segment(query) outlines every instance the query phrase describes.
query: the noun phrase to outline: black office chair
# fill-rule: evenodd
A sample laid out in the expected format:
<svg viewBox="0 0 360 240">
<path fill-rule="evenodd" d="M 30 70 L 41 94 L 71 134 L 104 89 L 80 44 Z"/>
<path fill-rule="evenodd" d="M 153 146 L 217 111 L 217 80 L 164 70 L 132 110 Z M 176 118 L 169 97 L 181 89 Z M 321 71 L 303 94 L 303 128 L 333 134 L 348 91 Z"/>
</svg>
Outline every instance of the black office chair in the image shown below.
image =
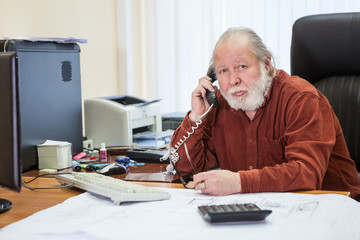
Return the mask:
<svg viewBox="0 0 360 240">
<path fill-rule="evenodd" d="M 291 74 L 299 76 L 309 81 L 327 97 L 335 112 L 341 124 L 351 157 L 355 162 L 358 170 L 360 173 L 360 13 L 341 13 L 337 14 L 327 14 L 308 16 L 299 19 L 294 23 L 293 28 L 291 48 Z"/>
</svg>

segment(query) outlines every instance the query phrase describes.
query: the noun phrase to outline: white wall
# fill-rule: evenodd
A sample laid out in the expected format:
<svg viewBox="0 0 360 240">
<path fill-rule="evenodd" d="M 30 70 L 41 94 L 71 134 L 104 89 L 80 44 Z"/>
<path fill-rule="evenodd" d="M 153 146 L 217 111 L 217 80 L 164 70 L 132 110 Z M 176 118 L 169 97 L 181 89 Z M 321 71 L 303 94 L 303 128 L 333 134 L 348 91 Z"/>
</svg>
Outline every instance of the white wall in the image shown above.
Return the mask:
<svg viewBox="0 0 360 240">
<path fill-rule="evenodd" d="M 137 73 L 140 69 L 143 74 L 133 78 L 129 75 L 126 79 L 134 85 L 128 92 L 132 94 L 138 94 L 149 99 L 163 98 L 161 107 L 163 112 L 186 111 L 190 109 L 191 92 L 196 86 L 199 78 L 205 75 L 215 42 L 227 27 L 242 26 L 253 28 L 260 36 L 273 53 L 278 67 L 290 73 L 290 50 L 292 27 L 296 19 L 308 15 L 327 13 L 360 11 L 360 1 L 356 0 L 138 0 L 136 7 L 131 0 L 117 0 L 126 3 L 129 8 L 138 9 L 138 23 L 132 22 L 126 33 L 134 40 L 141 36 L 139 44 L 134 41 L 132 47 L 142 60 L 133 65 L 130 61 L 126 68 L 129 73 Z"/>
<path fill-rule="evenodd" d="M 0 0 L 1 13 L 0 16 L 0 38 L 21 36 L 28 37 L 68 37 L 85 38 L 89 42 L 85 44 L 80 44 L 81 51 L 80 56 L 82 88 L 82 97 L 85 98 L 103 96 L 117 95 L 120 91 L 118 79 L 117 31 L 116 10 L 116 4 L 115 0 L 23 0 Z"/>
<path fill-rule="evenodd" d="M 162 112 L 185 111 L 190 110 L 190 96 L 199 78 L 205 74 L 214 44 L 222 32 L 230 26 L 245 26 L 253 28 L 263 39 L 277 59 L 277 67 L 290 71 L 290 47 L 292 26 L 295 20 L 306 15 L 339 12 L 360 11 L 360 1 L 356 0 L 60 0 L 0 0 L 0 38 L 21 36 L 30 37 L 74 37 L 88 39 L 88 44 L 80 44 L 81 52 L 82 99 L 94 97 L 128 94 L 150 99 L 162 99 Z"/>
</svg>

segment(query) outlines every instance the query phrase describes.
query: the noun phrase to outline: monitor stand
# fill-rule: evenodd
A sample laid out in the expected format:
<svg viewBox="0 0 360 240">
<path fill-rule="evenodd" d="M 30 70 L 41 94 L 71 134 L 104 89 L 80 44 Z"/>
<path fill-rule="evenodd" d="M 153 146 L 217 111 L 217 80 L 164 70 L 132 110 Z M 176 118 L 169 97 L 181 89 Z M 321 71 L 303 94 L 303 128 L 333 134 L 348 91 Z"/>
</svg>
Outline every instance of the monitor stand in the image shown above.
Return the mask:
<svg viewBox="0 0 360 240">
<path fill-rule="evenodd" d="M 0 197 L 0 214 L 5 212 L 9 210 L 12 206 L 12 202 L 8 200 L 4 199 L 1 199 Z"/>
</svg>

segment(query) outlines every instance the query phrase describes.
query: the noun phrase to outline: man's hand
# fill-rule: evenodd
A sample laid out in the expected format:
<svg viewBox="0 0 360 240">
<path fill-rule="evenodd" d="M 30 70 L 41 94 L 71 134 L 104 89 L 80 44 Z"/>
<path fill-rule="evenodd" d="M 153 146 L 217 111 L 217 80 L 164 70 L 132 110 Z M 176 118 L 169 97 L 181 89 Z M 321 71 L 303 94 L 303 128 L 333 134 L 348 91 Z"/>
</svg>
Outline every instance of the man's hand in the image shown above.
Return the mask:
<svg viewBox="0 0 360 240">
<path fill-rule="evenodd" d="M 198 85 L 194 90 L 192 93 L 191 107 L 191 111 L 189 115 L 190 120 L 194 122 L 198 121 L 200 116 L 207 110 L 210 106 L 206 100 L 204 99 L 206 99 L 205 94 L 206 96 L 206 89 L 211 90 L 209 91 L 214 91 L 214 89 L 211 82 L 211 78 L 205 76 L 201 78 L 200 77 Z"/>
<path fill-rule="evenodd" d="M 237 172 L 233 172 L 226 170 L 213 170 L 211 171 L 199 173 L 194 176 L 195 189 L 200 190 L 205 194 L 214 195 L 227 195 L 241 192 L 241 185 L 240 174 Z"/>
</svg>

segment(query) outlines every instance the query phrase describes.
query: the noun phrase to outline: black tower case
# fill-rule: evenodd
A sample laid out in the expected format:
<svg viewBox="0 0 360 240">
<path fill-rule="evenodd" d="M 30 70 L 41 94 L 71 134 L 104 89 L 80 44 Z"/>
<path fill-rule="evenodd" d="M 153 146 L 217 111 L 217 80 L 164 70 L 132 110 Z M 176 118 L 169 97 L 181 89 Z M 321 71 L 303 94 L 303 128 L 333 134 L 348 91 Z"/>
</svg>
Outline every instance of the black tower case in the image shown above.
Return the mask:
<svg viewBox="0 0 360 240">
<path fill-rule="evenodd" d="M 80 47 L 75 43 L 37 42 L 18 40 L 0 40 L 0 51 L 13 52 L 17 52 L 20 99 L 20 118 L 22 170 L 25 171 L 38 168 L 37 145 L 42 143 L 47 139 L 61 141 L 67 141 L 72 143 L 72 153 L 78 153 L 83 150 L 82 143 L 82 115 L 81 92 L 80 69 Z"/>
</svg>

